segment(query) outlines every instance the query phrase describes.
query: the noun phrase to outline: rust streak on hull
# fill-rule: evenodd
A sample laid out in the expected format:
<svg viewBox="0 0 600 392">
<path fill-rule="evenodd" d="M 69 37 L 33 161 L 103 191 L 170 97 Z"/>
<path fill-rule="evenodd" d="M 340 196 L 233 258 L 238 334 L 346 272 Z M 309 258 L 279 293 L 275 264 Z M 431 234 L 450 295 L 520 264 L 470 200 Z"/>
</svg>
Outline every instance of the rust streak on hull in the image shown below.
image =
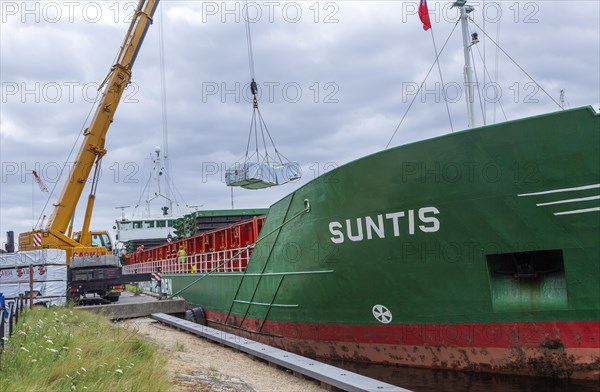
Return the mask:
<svg viewBox="0 0 600 392">
<path fill-rule="evenodd" d="M 514 347 L 508 348 L 482 347 L 398 345 L 385 344 L 297 339 L 258 333 L 223 325 L 222 323 L 209 321 L 208 325 L 214 328 L 238 335 L 309 357 L 368 363 L 377 363 L 391 365 L 494 373 L 579 379 L 600 380 L 600 351 L 596 348 L 582 348 Z"/>
</svg>

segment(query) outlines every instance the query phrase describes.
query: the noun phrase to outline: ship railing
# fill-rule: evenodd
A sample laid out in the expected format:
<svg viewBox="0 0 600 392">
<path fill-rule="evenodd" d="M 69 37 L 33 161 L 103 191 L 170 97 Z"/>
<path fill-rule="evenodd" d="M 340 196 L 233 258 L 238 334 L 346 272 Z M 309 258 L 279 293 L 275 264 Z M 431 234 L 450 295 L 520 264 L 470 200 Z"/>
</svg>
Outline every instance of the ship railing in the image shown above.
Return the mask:
<svg viewBox="0 0 600 392">
<path fill-rule="evenodd" d="M 128 274 L 160 272 L 166 274 L 191 273 L 224 272 L 244 272 L 250 258 L 251 248 L 237 248 L 213 252 L 203 253 L 186 256 L 181 256 L 160 260 L 149 261 L 123 266 L 122 271 L 123 274 Z"/>
</svg>

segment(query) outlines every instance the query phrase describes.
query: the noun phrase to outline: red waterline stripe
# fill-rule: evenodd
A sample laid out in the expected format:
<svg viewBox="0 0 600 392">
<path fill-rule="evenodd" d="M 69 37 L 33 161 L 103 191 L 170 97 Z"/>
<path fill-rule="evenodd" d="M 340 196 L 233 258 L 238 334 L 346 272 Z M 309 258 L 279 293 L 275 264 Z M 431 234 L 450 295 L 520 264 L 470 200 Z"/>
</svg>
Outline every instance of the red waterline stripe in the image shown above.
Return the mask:
<svg viewBox="0 0 600 392">
<path fill-rule="evenodd" d="M 431 324 L 409 325 L 381 325 L 373 326 L 361 325 L 315 324 L 265 321 L 260 333 L 278 335 L 291 339 L 351 342 L 363 344 L 374 343 L 378 344 L 430 346 L 441 345 L 453 346 L 509 348 L 517 345 L 523 347 L 537 347 L 546 340 L 560 338 L 561 343 L 568 348 L 600 348 L 600 321 L 580 322 L 534 322 L 475 324 Z M 261 320 L 245 318 L 244 329 L 257 332 L 262 324 Z M 206 311 L 207 320 L 223 323 L 227 315 L 219 312 Z M 239 322 L 232 323 L 233 319 L 230 315 L 228 324 L 239 324 Z"/>
</svg>

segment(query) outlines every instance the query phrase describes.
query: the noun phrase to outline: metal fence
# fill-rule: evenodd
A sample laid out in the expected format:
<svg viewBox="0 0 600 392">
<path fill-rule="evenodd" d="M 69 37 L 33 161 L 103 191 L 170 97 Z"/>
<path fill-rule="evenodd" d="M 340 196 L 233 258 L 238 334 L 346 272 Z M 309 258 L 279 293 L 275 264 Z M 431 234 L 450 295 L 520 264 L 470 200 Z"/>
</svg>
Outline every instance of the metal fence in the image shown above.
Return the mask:
<svg viewBox="0 0 600 392">
<path fill-rule="evenodd" d="M 25 300 L 23 294 L 19 294 L 19 297 L 11 301 L 7 301 L 0 306 L 0 355 L 3 350 L 5 343 L 12 334 L 14 327 L 18 322 L 24 308 Z"/>
<path fill-rule="evenodd" d="M 183 256 L 161 260 L 151 261 L 124 266 L 122 270 L 123 274 L 150 273 L 159 271 L 166 274 L 189 273 L 224 272 L 242 272 L 246 269 L 252 250 L 251 248 L 238 248 L 214 252 Z"/>
</svg>

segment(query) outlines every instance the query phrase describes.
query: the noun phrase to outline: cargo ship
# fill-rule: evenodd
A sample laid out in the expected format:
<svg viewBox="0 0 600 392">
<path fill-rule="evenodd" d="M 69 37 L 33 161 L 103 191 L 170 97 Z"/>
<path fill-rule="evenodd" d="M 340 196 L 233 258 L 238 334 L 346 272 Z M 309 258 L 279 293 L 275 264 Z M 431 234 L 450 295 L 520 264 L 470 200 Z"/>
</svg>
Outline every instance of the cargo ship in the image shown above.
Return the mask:
<svg viewBox="0 0 600 392">
<path fill-rule="evenodd" d="M 192 306 L 202 308 L 207 324 L 309 356 L 375 363 L 526 374 L 599 378 L 600 368 L 600 115 L 589 106 L 459 132 L 383 151 L 345 165 L 320 176 L 271 206 L 262 226 L 258 218 L 170 244 L 171 252 L 154 249 L 133 256 L 133 269 L 162 267 L 164 281 L 171 295 L 182 295 Z M 176 258 L 176 250 L 184 244 L 188 251 L 184 267 Z"/>
<path fill-rule="evenodd" d="M 272 205 L 265 217 L 257 217 L 136 254 L 124 271 L 162 272 L 162 290 L 184 297 L 193 308 L 195 321 L 312 357 L 392 365 L 600 380 L 600 115 L 591 107 L 582 107 L 466 130 L 381 151 L 325 173 Z M 463 25 L 466 61 L 470 59 L 467 48 L 478 40 L 475 34 L 470 42 Z M 467 19 L 465 1 L 457 1 L 464 24 Z M 469 126 L 474 125 L 473 107 L 469 106 Z M 465 84 L 473 86 L 465 65 Z M 177 255 L 180 248 L 186 249 L 185 256 Z"/>
</svg>

